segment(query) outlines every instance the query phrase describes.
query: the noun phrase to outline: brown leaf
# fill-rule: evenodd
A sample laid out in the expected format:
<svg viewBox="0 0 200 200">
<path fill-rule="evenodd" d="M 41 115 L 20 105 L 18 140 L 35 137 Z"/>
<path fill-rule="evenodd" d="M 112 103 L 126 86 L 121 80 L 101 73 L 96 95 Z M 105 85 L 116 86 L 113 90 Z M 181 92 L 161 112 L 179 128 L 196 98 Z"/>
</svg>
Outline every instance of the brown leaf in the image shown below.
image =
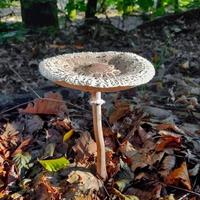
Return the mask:
<svg viewBox="0 0 200 200">
<path fill-rule="evenodd" d="M 118 156 L 114 156 L 114 152 L 112 151 L 106 151 L 106 165 L 107 171 L 109 176 L 112 177 L 118 172 L 119 172 L 120 168 L 119 158 Z"/>
<path fill-rule="evenodd" d="M 174 155 L 167 155 L 164 159 L 161 166 L 161 171 L 158 172 L 164 177 L 166 177 L 169 173 L 174 167 L 176 163 L 176 159 Z"/>
<path fill-rule="evenodd" d="M 26 149 L 31 142 L 32 141 L 32 137 L 29 137 L 27 138 L 21 142 L 21 143 L 17 148 L 12 154 L 12 157 L 19 153 L 20 153 Z"/>
<path fill-rule="evenodd" d="M 77 171 L 72 171 L 68 176 L 68 177 L 67 181 L 71 184 L 75 186 L 77 190 L 82 192 L 85 193 L 89 192 L 90 191 L 98 191 L 102 188 L 103 184 L 103 182 L 99 179 L 95 177 L 92 173 L 83 171 L 75 170 Z"/>
<path fill-rule="evenodd" d="M 88 132 L 85 132 L 80 134 L 82 135 L 76 141 L 76 143 L 72 148 L 76 154 L 76 161 L 82 164 L 93 164 L 87 161 L 96 155 L 97 151 L 97 149 L 96 144 Z"/>
<path fill-rule="evenodd" d="M 10 186 L 16 182 L 19 178 L 19 176 L 17 172 L 16 171 L 15 165 L 12 165 L 9 170 L 7 176 L 7 184 Z"/>
<path fill-rule="evenodd" d="M 11 151 L 17 146 L 20 141 L 20 139 L 19 132 L 17 131 L 14 123 L 9 123 L 5 125 L 5 129 L 2 134 L 1 136 L 0 134 L 0 155 L 1 155 L 5 158 L 9 158 L 10 154 L 10 150 Z"/>
<path fill-rule="evenodd" d="M 158 132 L 162 135 L 161 137 L 158 141 L 156 145 L 156 148 L 155 149 L 157 152 L 162 151 L 166 148 L 169 147 L 179 147 L 181 143 L 181 136 L 179 135 L 174 134 L 170 132 L 164 131 L 160 132 Z"/>
<path fill-rule="evenodd" d="M 67 118 L 66 118 L 62 120 L 58 119 L 51 124 L 57 128 L 55 129 L 57 129 L 62 132 L 65 132 L 72 129 L 70 120 Z"/>
<path fill-rule="evenodd" d="M 143 188 L 143 189 L 141 188 L 131 187 L 127 189 L 126 194 L 132 195 L 132 194 L 137 196 L 140 200 L 147 200 L 158 199 L 161 195 L 162 185 L 158 183 L 154 184 L 156 185 L 152 184 L 147 187 L 149 188 Z"/>
<path fill-rule="evenodd" d="M 183 162 L 180 167 L 175 169 L 169 173 L 167 177 L 165 179 L 165 183 L 168 184 L 173 185 L 177 185 L 182 184 L 185 188 L 190 190 L 192 189 L 187 168 L 186 162 Z"/>
<path fill-rule="evenodd" d="M 25 123 L 26 123 L 26 128 L 27 132 L 31 134 L 43 128 L 44 122 L 38 115 L 34 115 L 36 116 L 28 116 L 28 118 Z"/>
<path fill-rule="evenodd" d="M 130 103 L 126 102 L 123 102 L 117 101 L 115 105 L 115 111 L 111 114 L 109 118 L 109 122 L 112 124 L 116 122 L 123 117 L 128 113 L 130 112 Z"/>
<path fill-rule="evenodd" d="M 134 172 L 136 169 L 137 168 L 142 168 L 148 165 L 152 165 L 156 162 L 161 160 L 164 154 L 164 152 L 156 153 L 145 152 L 144 150 L 138 151 L 140 150 L 137 150 L 127 141 L 120 146 L 120 150 L 124 156 L 126 156 L 128 158 L 127 163 L 131 165 L 131 168 Z"/>
<path fill-rule="evenodd" d="M 61 95 L 57 93 L 49 92 L 50 93 L 46 93 L 43 99 L 35 99 L 33 103 L 29 103 L 25 109 L 19 109 L 19 112 L 23 113 L 36 114 L 48 114 L 63 115 L 66 111 L 67 113 L 67 108 L 63 100 Z"/>
<path fill-rule="evenodd" d="M 111 129 L 112 128 L 103 127 L 103 131 L 104 137 L 107 137 L 115 135 L 114 134 Z"/>
<path fill-rule="evenodd" d="M 42 175 L 39 179 L 35 184 L 35 191 L 36 199 L 45 200 L 50 200 L 48 199 L 54 200 L 58 200 L 60 199 L 60 195 L 61 195 L 58 188 L 52 185 L 46 176 Z"/>
<path fill-rule="evenodd" d="M 183 131 L 174 124 L 160 124 L 155 127 L 155 128 L 160 131 L 163 130 L 173 131 L 181 134 L 184 134 L 184 131 Z"/>
</svg>

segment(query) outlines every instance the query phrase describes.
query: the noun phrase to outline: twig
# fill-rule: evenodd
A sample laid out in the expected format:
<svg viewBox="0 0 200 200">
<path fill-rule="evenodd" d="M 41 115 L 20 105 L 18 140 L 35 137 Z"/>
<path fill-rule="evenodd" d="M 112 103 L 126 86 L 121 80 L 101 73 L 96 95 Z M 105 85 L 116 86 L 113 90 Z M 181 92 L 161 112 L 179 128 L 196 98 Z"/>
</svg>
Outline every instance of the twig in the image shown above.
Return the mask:
<svg viewBox="0 0 200 200">
<path fill-rule="evenodd" d="M 65 101 L 59 100 L 48 98 L 44 98 L 42 97 L 29 85 L 28 84 L 21 76 L 16 70 L 9 66 L 8 66 L 11 71 L 15 73 L 16 76 L 17 74 L 17 76 L 24 84 L 37 98 L 50 101 L 56 102 L 65 103 L 74 107 L 79 108 L 77 109 L 83 110 L 89 113 L 90 113 L 90 111 L 81 107 L 77 105 L 75 105 L 69 102 Z M 34 100 L 30 101 L 17 105 L 6 110 L 0 113 L 1 114 L 3 114 L 7 112 L 17 108 L 26 104 L 29 103 L 34 102 L 32 101 Z"/>
<path fill-rule="evenodd" d="M 0 111 L 0 115 L 4 114 L 10 111 L 20 107 L 29 103 L 33 102 L 33 100 L 29 101 L 28 101 L 17 105 L 7 109 L 1 112 Z"/>
<path fill-rule="evenodd" d="M 104 184 L 104 181 L 103 184 L 102 184 L 105 192 L 106 192 L 107 195 L 110 200 L 112 200 L 112 199 L 107 189 Z M 103 179 L 99 176 L 97 175 L 99 174 L 95 175 L 97 179 L 100 179 L 98 180 L 103 181 Z"/>
<path fill-rule="evenodd" d="M 195 192 L 193 191 L 189 191 L 191 190 L 181 188 L 176 186 L 168 185 L 166 186 L 169 187 L 179 190 L 192 194 L 197 196 L 200 197 L 200 193 Z"/>
<path fill-rule="evenodd" d="M 17 75 L 20 80 L 26 84 L 28 85 L 25 85 L 26 86 L 27 86 L 29 90 L 31 90 L 33 94 L 35 94 L 38 98 L 42 98 L 33 88 L 29 86 L 27 83 L 21 76 L 17 71 L 8 65 L 9 69 Z"/>
<path fill-rule="evenodd" d="M 184 200 L 187 196 L 191 195 L 188 193 L 184 195 L 178 199 L 176 200 Z"/>
</svg>

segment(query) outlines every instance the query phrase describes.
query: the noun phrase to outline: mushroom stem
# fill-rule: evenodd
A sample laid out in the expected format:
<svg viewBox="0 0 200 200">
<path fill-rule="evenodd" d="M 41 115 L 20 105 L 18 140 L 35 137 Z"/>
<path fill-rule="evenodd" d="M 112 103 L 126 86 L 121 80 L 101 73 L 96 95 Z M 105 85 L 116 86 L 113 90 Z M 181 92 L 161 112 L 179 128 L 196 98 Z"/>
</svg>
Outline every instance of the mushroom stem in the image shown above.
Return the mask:
<svg viewBox="0 0 200 200">
<path fill-rule="evenodd" d="M 101 106 L 104 102 L 101 98 L 101 92 L 93 92 L 92 94 L 91 92 L 91 97 L 90 104 L 92 105 L 93 121 L 94 130 L 95 138 L 97 146 L 97 161 L 96 165 L 97 169 L 97 174 L 104 180 L 106 180 L 107 176 L 106 163 L 105 146 L 103 134 L 102 125 L 102 121 Z"/>
</svg>

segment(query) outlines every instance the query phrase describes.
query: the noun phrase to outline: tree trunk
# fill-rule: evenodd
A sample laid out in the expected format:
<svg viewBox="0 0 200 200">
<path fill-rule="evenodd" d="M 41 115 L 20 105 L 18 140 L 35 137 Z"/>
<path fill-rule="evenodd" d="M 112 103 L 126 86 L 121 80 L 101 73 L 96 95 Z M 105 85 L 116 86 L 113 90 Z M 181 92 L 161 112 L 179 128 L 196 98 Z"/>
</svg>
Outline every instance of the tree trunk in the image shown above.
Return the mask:
<svg viewBox="0 0 200 200">
<path fill-rule="evenodd" d="M 28 27 L 41 27 L 52 26 L 57 27 L 58 25 L 58 18 L 57 13 L 58 15 L 57 4 L 57 0 L 20 0 L 21 4 L 21 10 L 23 23 Z"/>
<path fill-rule="evenodd" d="M 174 0 L 174 10 L 176 14 L 179 10 L 179 0 Z"/>
<path fill-rule="evenodd" d="M 157 0 L 156 5 L 156 9 L 158 9 L 162 7 L 163 7 L 163 0 Z"/>
<path fill-rule="evenodd" d="M 85 14 L 86 19 L 95 19 L 95 17 L 97 6 L 97 0 L 88 0 L 86 8 L 86 16 Z"/>
</svg>

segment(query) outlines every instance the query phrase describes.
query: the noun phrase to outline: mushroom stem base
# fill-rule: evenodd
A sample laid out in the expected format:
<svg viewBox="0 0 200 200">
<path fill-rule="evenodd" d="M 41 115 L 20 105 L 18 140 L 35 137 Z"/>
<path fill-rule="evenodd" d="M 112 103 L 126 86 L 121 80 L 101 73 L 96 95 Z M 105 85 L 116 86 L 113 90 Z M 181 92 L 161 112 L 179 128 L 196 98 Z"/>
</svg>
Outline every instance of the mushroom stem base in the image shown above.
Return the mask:
<svg viewBox="0 0 200 200">
<path fill-rule="evenodd" d="M 104 139 L 103 134 L 102 125 L 102 121 L 101 106 L 104 102 L 101 98 L 101 92 L 93 92 L 95 93 L 91 93 L 91 97 L 90 104 L 92 105 L 93 121 L 94 130 L 95 138 L 97 146 L 97 161 L 96 165 L 97 169 L 97 174 L 104 180 L 108 179 L 107 178 L 106 162 L 105 147 Z"/>
</svg>

